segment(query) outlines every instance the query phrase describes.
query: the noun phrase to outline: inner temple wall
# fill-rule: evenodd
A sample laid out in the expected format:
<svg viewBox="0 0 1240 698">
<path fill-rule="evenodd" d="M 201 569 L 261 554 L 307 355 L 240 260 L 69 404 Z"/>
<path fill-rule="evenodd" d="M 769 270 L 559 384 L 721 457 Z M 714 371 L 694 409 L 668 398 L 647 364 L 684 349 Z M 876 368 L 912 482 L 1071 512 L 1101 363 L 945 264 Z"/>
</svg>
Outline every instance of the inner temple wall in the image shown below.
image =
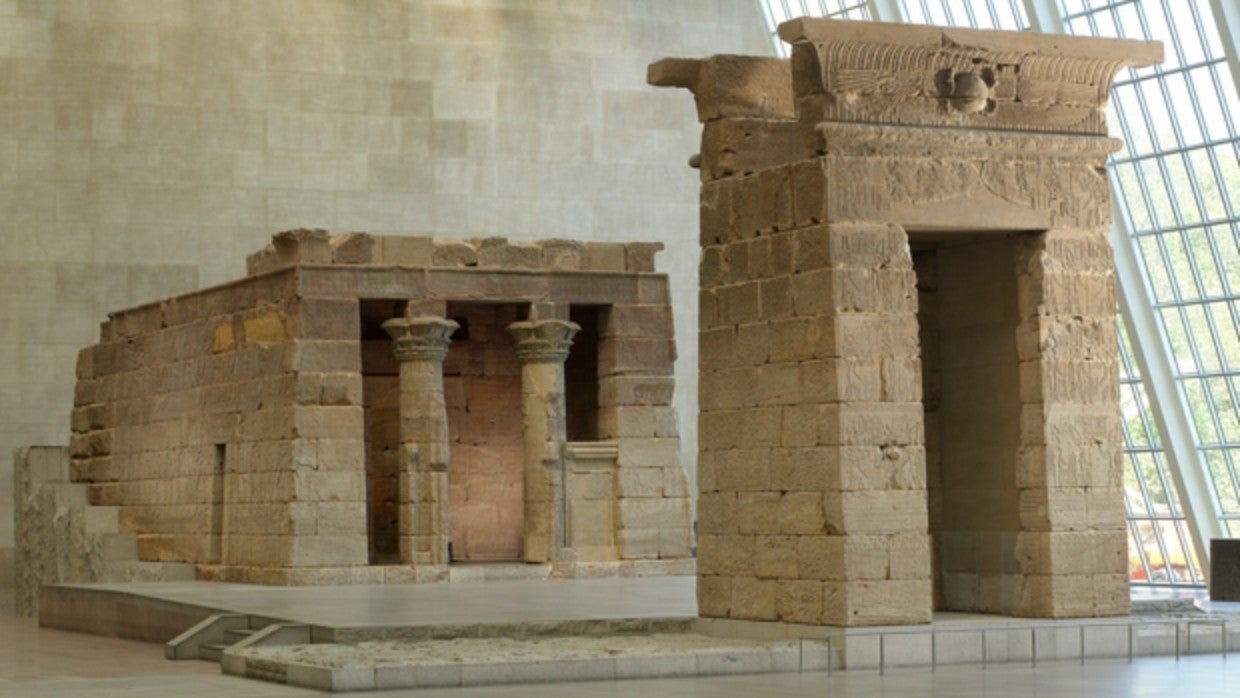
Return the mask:
<svg viewBox="0 0 1240 698">
<path fill-rule="evenodd" d="M 1017 533 L 1020 529 L 1016 461 L 1020 445 L 1019 363 L 1016 344 L 1017 312 L 1014 237 L 992 239 L 944 244 L 931 253 L 919 253 L 914 260 L 933 265 L 935 284 L 932 293 L 923 285 L 919 321 L 926 317 L 929 330 L 922 333 L 923 355 L 937 375 L 924 381 L 932 384 L 933 398 L 927 402 L 927 458 L 936 465 L 928 484 L 933 502 L 929 523 L 936 551 L 936 607 L 944 610 L 1010 613 L 1018 570 L 1014 553 Z"/>
<path fill-rule="evenodd" d="M 444 363 L 444 386 L 450 443 L 448 474 L 450 537 L 453 561 L 520 560 L 523 552 L 524 516 L 521 392 L 521 367 L 508 325 L 518 320 L 517 305 L 448 303 L 448 315 L 460 324 Z"/>
<path fill-rule="evenodd" d="M 362 316 L 361 365 L 362 372 L 367 502 L 367 530 L 370 562 L 378 564 L 398 562 L 398 456 L 400 443 L 399 424 L 399 367 L 392 354 L 391 341 L 380 325 L 383 321 L 398 314 L 396 302 L 388 300 L 371 300 L 360 303 Z"/>
</svg>

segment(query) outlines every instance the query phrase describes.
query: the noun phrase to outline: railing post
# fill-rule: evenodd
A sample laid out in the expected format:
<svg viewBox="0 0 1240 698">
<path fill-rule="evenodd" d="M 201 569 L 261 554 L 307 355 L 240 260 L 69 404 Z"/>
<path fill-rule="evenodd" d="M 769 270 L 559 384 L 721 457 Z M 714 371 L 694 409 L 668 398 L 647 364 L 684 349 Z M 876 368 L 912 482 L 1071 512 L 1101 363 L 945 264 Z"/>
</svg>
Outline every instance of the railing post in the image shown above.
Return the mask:
<svg viewBox="0 0 1240 698">
<path fill-rule="evenodd" d="M 828 635 L 826 639 L 827 643 L 827 672 L 828 676 L 831 676 L 833 667 L 833 660 L 832 637 Z"/>
<path fill-rule="evenodd" d="M 885 673 L 885 633 L 879 633 L 879 666 L 880 676 Z"/>
</svg>

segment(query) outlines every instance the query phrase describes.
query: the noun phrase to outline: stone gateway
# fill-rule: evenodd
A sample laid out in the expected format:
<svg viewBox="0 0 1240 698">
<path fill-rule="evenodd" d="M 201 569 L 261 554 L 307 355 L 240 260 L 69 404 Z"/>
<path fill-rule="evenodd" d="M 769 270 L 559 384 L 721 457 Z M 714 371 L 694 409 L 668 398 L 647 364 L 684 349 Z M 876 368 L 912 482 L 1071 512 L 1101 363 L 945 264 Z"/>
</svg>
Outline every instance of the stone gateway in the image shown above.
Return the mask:
<svg viewBox="0 0 1240 698">
<path fill-rule="evenodd" d="M 843 626 L 926 623 L 935 609 L 1046 617 L 1123 615 L 1129 610 L 1112 260 L 1108 240 L 1110 208 L 1104 161 L 1120 144 L 1106 135 L 1103 107 L 1115 72 L 1161 59 L 1159 44 L 988 31 L 802 19 L 780 25 L 779 34 L 792 45 L 791 60 L 734 56 L 663 60 L 649 67 L 650 83 L 691 89 L 703 127 L 701 151 L 691 162 L 701 169 L 699 552 L 698 603 L 703 617 Z"/>
</svg>

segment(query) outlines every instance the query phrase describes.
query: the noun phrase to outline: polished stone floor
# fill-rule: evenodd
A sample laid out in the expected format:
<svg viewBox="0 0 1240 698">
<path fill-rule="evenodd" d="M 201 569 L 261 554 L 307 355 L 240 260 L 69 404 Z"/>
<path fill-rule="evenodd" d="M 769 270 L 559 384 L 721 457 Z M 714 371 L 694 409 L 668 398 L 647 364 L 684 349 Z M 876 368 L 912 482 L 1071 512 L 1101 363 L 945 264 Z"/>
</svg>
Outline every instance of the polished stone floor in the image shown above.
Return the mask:
<svg viewBox="0 0 1240 698">
<path fill-rule="evenodd" d="M 356 694 L 368 696 L 415 696 L 419 698 L 575 698 L 580 696 L 661 698 L 674 696 L 724 698 L 820 698 L 824 696 L 939 696 L 1025 698 L 1052 696 L 1190 696 L 1194 698 L 1231 698 L 1240 693 L 1240 657 L 1225 660 L 1216 655 L 1186 658 L 1178 662 L 1171 658 L 1143 658 L 1130 665 L 1122 661 L 1102 660 L 1081 666 L 1075 662 L 1043 663 L 1035 670 L 1026 665 L 950 668 L 931 673 L 925 670 L 894 671 L 880 677 L 876 672 L 839 672 L 835 674 L 771 675 L 486 687 Z M 0 618 L 0 696 L 45 697 L 152 698 L 226 696 L 252 698 L 322 695 L 312 691 L 219 675 L 217 665 L 196 661 L 174 662 L 164 660 L 161 646 L 40 629 L 27 619 Z"/>
<path fill-rule="evenodd" d="M 421 698 L 619 696 L 696 696 L 761 698 L 841 696 L 1181 696 L 1203 697 L 1240 695 L 1240 656 L 1206 655 L 1176 660 L 1170 657 L 1141 659 L 1130 665 L 1123 661 L 1095 660 L 1082 667 L 1076 662 L 1040 663 L 1036 671 L 1025 664 L 964 667 L 890 671 L 885 676 L 858 670 L 828 676 L 821 674 L 689 678 L 597 683 L 576 683 L 371 693 L 366 696 L 413 695 Z M 670 617 L 696 614 L 692 577 L 580 580 L 569 582 L 498 582 L 412 586 L 285 588 L 217 584 L 169 583 L 140 585 L 143 593 L 162 598 L 336 626 L 493 622 L 582 618 Z M 174 696 L 310 696 L 315 692 L 220 675 L 217 665 L 195 661 L 165 661 L 162 646 L 37 628 L 33 620 L 0 617 L 0 696 L 123 696 L 130 698 Z"/>
</svg>

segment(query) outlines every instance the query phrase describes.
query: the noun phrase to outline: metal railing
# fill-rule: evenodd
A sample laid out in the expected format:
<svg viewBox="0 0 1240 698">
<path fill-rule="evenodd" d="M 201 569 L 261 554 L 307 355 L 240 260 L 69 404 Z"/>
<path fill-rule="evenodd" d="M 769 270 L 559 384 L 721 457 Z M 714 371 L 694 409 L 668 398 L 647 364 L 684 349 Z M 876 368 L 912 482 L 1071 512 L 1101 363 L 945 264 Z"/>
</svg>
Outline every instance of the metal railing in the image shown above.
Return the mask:
<svg viewBox="0 0 1240 698">
<path fill-rule="evenodd" d="M 1086 648 L 1086 630 L 1102 628 L 1126 628 L 1127 640 L 1127 661 L 1131 664 L 1135 655 L 1135 638 L 1140 628 L 1170 626 L 1174 628 L 1174 654 L 1177 661 L 1185 654 L 1193 654 L 1193 628 L 1201 625 L 1219 627 L 1221 636 L 1221 656 L 1226 659 L 1228 652 L 1228 621 L 1221 619 L 1169 619 L 1163 620 L 1109 621 L 1065 624 L 1061 623 L 984 628 L 955 627 L 949 628 L 907 628 L 848 632 L 825 636 L 826 652 L 826 672 L 829 676 L 834 670 L 834 656 L 838 641 L 878 637 L 878 669 L 880 676 L 886 672 L 886 646 L 888 636 L 930 636 L 930 671 L 935 672 L 938 664 L 938 636 L 942 634 L 980 634 L 980 666 L 984 670 L 991 661 L 988 655 L 987 636 L 999 633 L 1029 633 L 1029 660 L 1034 669 L 1038 664 L 1038 631 L 1059 633 L 1076 629 L 1078 634 L 1079 660 L 1083 666 L 1089 654 Z M 805 641 L 822 642 L 816 638 L 801 638 L 798 645 L 798 672 L 804 672 Z M 1185 647 L 1182 652 L 1182 637 Z"/>
</svg>

